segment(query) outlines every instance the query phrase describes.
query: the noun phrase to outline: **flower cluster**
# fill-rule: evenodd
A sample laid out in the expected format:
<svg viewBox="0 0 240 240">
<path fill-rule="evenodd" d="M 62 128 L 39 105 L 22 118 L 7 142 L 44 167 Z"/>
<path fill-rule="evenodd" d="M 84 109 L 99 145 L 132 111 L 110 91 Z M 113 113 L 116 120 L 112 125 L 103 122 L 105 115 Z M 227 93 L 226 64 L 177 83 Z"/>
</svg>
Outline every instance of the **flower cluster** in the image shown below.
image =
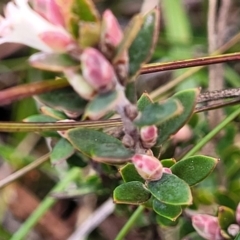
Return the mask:
<svg viewBox="0 0 240 240">
<path fill-rule="evenodd" d="M 240 203 L 239 203 L 236 210 L 236 214 L 235 219 L 236 217 L 236 223 L 228 225 L 227 233 L 226 234 L 230 237 L 226 238 L 221 230 L 219 222 L 218 217 L 213 216 L 205 214 L 197 214 L 192 217 L 192 224 L 195 229 L 202 238 L 209 240 L 219 240 L 228 239 L 231 237 L 235 237 L 240 231 Z"/>
<path fill-rule="evenodd" d="M 99 29 L 93 33 L 98 36 L 99 42 L 93 46 L 81 46 L 80 40 L 69 31 L 68 23 L 69 17 L 64 10 L 64 4 L 59 1 L 53 0 L 15 0 L 15 2 L 9 2 L 4 11 L 5 18 L 0 16 L 0 44 L 8 42 L 13 42 L 23 44 L 29 46 L 47 54 L 66 54 L 75 60 L 79 61 L 79 67 L 65 66 L 62 70 L 77 93 L 85 99 L 90 100 L 98 94 L 102 94 L 114 89 L 118 83 L 118 77 L 122 78 L 127 76 L 128 66 L 128 57 L 126 51 L 121 59 L 121 68 L 119 63 L 112 64 L 112 60 L 116 47 L 119 45 L 123 37 L 123 33 L 117 20 L 110 10 L 106 10 L 103 14 Z M 44 55 L 35 54 L 29 61 L 36 67 L 36 62 L 41 60 Z M 50 70 L 46 64 L 45 69 Z M 82 28 L 80 21 L 79 28 Z"/>
</svg>

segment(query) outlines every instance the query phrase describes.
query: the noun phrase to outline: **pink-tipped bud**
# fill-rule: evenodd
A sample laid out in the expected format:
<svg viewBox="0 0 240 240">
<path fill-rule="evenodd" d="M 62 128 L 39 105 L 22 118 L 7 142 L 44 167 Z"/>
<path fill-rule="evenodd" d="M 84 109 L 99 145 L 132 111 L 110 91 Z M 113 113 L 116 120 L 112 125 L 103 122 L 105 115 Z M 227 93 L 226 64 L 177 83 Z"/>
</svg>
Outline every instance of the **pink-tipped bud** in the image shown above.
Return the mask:
<svg viewBox="0 0 240 240">
<path fill-rule="evenodd" d="M 223 238 L 220 232 L 220 228 L 217 217 L 212 216 L 205 214 L 197 214 L 192 217 L 192 224 L 193 226 L 200 236 L 208 240 L 222 240 Z"/>
<path fill-rule="evenodd" d="M 236 210 L 236 221 L 240 226 L 240 201 L 239 203 Z"/>
<path fill-rule="evenodd" d="M 132 162 L 134 165 L 136 169 L 141 176 L 143 178 L 149 181 L 156 181 L 160 179 L 161 179 L 163 172 L 163 167 L 161 163 L 158 159 L 153 156 L 143 155 L 145 154 L 135 154 L 132 158 Z"/>
<path fill-rule="evenodd" d="M 111 58 L 113 54 L 115 49 L 119 44 L 121 41 L 123 37 L 122 29 L 121 28 L 116 18 L 110 10 L 106 10 L 103 14 L 102 21 L 101 37 L 100 44 L 100 49 L 105 56 L 109 59 Z"/>
<path fill-rule="evenodd" d="M 236 224 L 231 224 L 231 226 L 230 224 L 227 230 L 227 231 L 231 236 L 235 237 L 240 231 L 240 226 Z"/>
<path fill-rule="evenodd" d="M 74 43 L 73 39 L 69 36 L 65 34 L 59 32 L 55 32 L 47 31 L 40 34 L 39 33 L 39 37 L 42 41 L 43 42 L 53 50 L 56 52 L 65 52 L 71 49 L 71 48 L 74 44 Z"/>
<path fill-rule="evenodd" d="M 158 130 L 156 126 L 154 125 L 150 125 L 152 126 L 146 126 L 142 127 L 140 131 L 140 135 L 142 142 L 143 146 L 146 148 L 150 148 L 155 145 L 158 137 Z"/>
<path fill-rule="evenodd" d="M 172 174 L 172 172 L 170 168 L 168 168 L 164 167 L 163 169 L 163 173 L 170 174 Z"/>
<path fill-rule="evenodd" d="M 84 78 L 93 88 L 99 92 L 106 92 L 113 89 L 115 86 L 117 80 L 116 77 L 114 70 L 112 66 L 106 58 L 97 50 L 93 48 L 86 48 L 83 52 L 81 56 L 82 69 L 82 73 Z"/>
<path fill-rule="evenodd" d="M 56 2 L 55 0 L 32 0 L 30 1 L 34 10 L 40 15 L 48 21 L 53 24 L 58 26 L 65 26 L 65 23 L 63 15 L 59 6 Z"/>
<path fill-rule="evenodd" d="M 173 137 L 173 142 L 176 143 L 182 142 L 186 142 L 190 140 L 193 134 L 191 129 L 188 125 L 184 125 Z"/>
</svg>

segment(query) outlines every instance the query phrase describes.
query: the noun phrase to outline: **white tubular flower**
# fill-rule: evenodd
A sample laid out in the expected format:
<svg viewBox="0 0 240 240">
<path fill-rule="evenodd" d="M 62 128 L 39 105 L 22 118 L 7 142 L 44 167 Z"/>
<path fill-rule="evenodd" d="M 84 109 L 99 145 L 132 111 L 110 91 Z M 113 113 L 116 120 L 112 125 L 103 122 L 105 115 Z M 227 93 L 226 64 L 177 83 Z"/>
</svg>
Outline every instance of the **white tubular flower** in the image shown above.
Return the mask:
<svg viewBox="0 0 240 240">
<path fill-rule="evenodd" d="M 4 11 L 5 18 L 0 15 L 0 44 L 8 42 L 18 43 L 23 44 L 47 53 L 58 52 L 64 52 L 70 47 L 73 42 L 73 40 L 69 33 L 61 26 L 56 26 L 49 22 L 36 12 L 32 9 L 30 7 L 27 0 L 15 0 L 15 3 L 11 2 L 8 3 L 5 8 Z M 54 48 L 54 42 L 57 45 Z M 48 37 L 45 36 L 48 35 Z"/>
</svg>

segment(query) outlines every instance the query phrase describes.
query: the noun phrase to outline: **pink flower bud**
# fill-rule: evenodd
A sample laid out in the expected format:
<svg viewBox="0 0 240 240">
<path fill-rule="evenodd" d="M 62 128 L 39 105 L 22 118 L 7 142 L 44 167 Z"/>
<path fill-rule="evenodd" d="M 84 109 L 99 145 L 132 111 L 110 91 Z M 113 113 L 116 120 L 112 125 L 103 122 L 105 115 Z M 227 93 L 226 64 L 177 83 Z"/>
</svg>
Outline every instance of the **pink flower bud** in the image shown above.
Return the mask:
<svg viewBox="0 0 240 240">
<path fill-rule="evenodd" d="M 208 240 L 222 240 L 223 238 L 221 234 L 220 233 L 220 228 L 217 217 L 212 216 L 205 214 L 197 214 L 192 217 L 192 224 L 193 226 L 200 236 Z"/>
<path fill-rule="evenodd" d="M 231 236 L 235 237 L 240 231 L 240 226 L 236 224 L 231 224 L 231 226 L 230 224 L 227 230 L 227 231 Z"/>
<path fill-rule="evenodd" d="M 74 42 L 72 38 L 71 37 L 59 32 L 55 32 L 47 31 L 40 34 L 39 33 L 39 38 L 48 46 L 55 52 L 66 52 L 71 49 L 71 48 L 74 44 Z"/>
<path fill-rule="evenodd" d="M 150 125 L 152 126 L 146 126 L 142 127 L 140 131 L 140 135 L 142 142 L 143 146 L 146 148 L 150 148 L 155 145 L 155 144 L 157 140 L 158 134 L 158 130 L 156 126 L 154 125 Z"/>
<path fill-rule="evenodd" d="M 31 0 L 32 6 L 35 11 L 44 18 L 48 21 L 55 25 L 65 26 L 64 18 L 62 14 L 61 10 L 59 6 L 56 2 L 55 0 Z"/>
<path fill-rule="evenodd" d="M 112 66 L 104 56 L 97 50 L 93 48 L 86 48 L 83 52 L 81 56 L 82 69 L 82 73 L 85 80 L 96 90 L 102 92 L 106 92 L 113 89 L 115 86 L 117 80 L 116 77 L 114 70 Z"/>
<path fill-rule="evenodd" d="M 103 13 L 102 22 L 101 38 L 100 45 L 100 49 L 105 56 L 109 59 L 111 58 L 113 54 L 115 49 L 119 44 L 121 41 L 123 37 L 123 34 L 120 26 L 116 18 L 110 10 L 107 10 Z"/>
<path fill-rule="evenodd" d="M 240 203 L 239 203 L 236 210 L 236 220 L 239 225 L 240 225 Z"/>
<path fill-rule="evenodd" d="M 145 179 L 151 181 L 156 181 L 160 179 L 161 179 L 163 172 L 163 167 L 161 163 L 158 159 L 153 156 L 150 156 L 142 154 L 135 154 L 132 158 L 132 162 L 135 166 L 136 169 L 141 176 Z"/>
<path fill-rule="evenodd" d="M 158 130 L 156 126 L 154 125 L 150 125 L 152 126 L 145 126 L 141 128 L 140 133 L 140 134 L 142 141 L 147 142 L 151 142 L 156 141 L 156 140 L 158 136 Z"/>
<path fill-rule="evenodd" d="M 192 136 L 192 132 L 191 128 L 187 125 L 184 125 L 173 137 L 173 139 L 174 143 L 185 142 L 189 141 L 190 140 Z"/>
<path fill-rule="evenodd" d="M 164 167 L 163 169 L 163 173 L 170 174 L 172 174 L 172 172 L 170 168 L 168 168 Z"/>
</svg>

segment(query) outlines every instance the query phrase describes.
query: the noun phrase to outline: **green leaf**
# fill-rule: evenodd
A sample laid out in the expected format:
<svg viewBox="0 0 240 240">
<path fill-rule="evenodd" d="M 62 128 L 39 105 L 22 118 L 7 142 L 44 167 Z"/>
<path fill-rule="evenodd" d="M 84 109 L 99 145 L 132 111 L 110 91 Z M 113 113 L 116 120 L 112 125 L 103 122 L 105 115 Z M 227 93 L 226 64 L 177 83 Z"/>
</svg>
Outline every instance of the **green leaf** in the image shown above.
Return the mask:
<svg viewBox="0 0 240 240">
<path fill-rule="evenodd" d="M 162 103 L 154 103 L 145 107 L 138 118 L 134 121 L 134 124 L 140 127 L 144 126 L 153 125 L 157 125 L 157 126 L 170 119 L 180 114 L 181 114 L 182 110 L 183 110 L 180 103 L 177 100 L 173 99 L 168 99 L 168 100 Z"/>
<path fill-rule="evenodd" d="M 134 152 L 124 147 L 121 141 L 117 139 L 102 132 L 90 129 L 72 129 L 67 131 L 67 138 L 73 145 L 79 151 L 97 161 L 103 162 L 111 164 L 119 164 L 127 162 L 133 156 Z"/>
<path fill-rule="evenodd" d="M 176 226 L 178 222 L 176 221 L 171 221 L 171 220 L 160 215 L 157 215 L 156 218 L 157 223 L 161 226 L 165 226 L 167 227 L 172 226 Z"/>
<path fill-rule="evenodd" d="M 36 99 L 43 104 L 60 111 L 73 113 L 82 114 L 85 108 L 87 102 L 78 95 L 71 87 L 67 87 L 67 88 L 60 89 L 49 92 L 36 96 Z"/>
<path fill-rule="evenodd" d="M 173 158 L 169 159 L 165 159 L 161 160 L 161 162 L 164 168 L 165 167 L 169 168 L 172 167 L 175 163 L 176 165 L 176 160 Z"/>
<path fill-rule="evenodd" d="M 92 22 L 98 22 L 99 20 L 99 14 L 94 4 L 91 0 L 74 0 L 73 3 L 74 3 L 72 7 L 72 11 L 81 21 Z"/>
<path fill-rule="evenodd" d="M 167 121 L 162 123 L 159 127 L 159 135 L 157 143 L 157 145 L 160 145 L 165 141 L 173 134 L 177 132 L 188 120 L 191 116 L 194 110 L 196 102 L 197 97 L 199 93 L 199 89 L 189 89 L 187 90 L 181 91 L 173 95 L 172 99 L 175 99 L 179 101 L 183 107 L 183 111 L 180 115 L 173 118 Z"/>
<path fill-rule="evenodd" d="M 153 202 L 153 210 L 158 214 L 172 221 L 175 221 L 182 212 L 182 210 L 181 206 L 178 206 L 166 204 L 161 202 L 156 199 L 154 199 Z"/>
<path fill-rule="evenodd" d="M 153 181 L 148 183 L 148 187 L 149 191 L 153 194 L 153 196 L 161 202 L 172 205 L 188 205 L 192 203 L 192 197 L 190 189 L 186 182 L 176 176 L 172 174 L 166 174 L 164 173 L 161 179 L 157 181 Z"/>
<path fill-rule="evenodd" d="M 66 159 L 74 154 L 75 150 L 73 147 L 66 139 L 62 138 L 61 138 L 54 147 L 50 155 L 50 159 L 52 164 L 53 165 L 57 164 Z"/>
<path fill-rule="evenodd" d="M 240 233 L 238 233 L 238 235 L 233 239 L 236 240 L 240 240 Z"/>
<path fill-rule="evenodd" d="M 113 110 L 118 102 L 120 92 L 116 91 L 111 91 L 111 92 L 104 94 L 99 95 L 92 100 L 87 106 L 84 116 L 84 119 L 88 117 L 89 118 L 92 120 L 98 120 L 108 113 L 109 111 Z"/>
<path fill-rule="evenodd" d="M 127 163 L 127 164 L 120 168 L 119 171 L 122 177 L 125 182 L 138 181 L 144 183 L 145 181 L 138 173 L 135 167 L 132 163 Z"/>
<path fill-rule="evenodd" d="M 126 28 L 124 32 L 124 36 L 121 42 L 117 48 L 116 51 L 115 55 L 112 62 L 115 64 L 121 59 L 122 55 L 125 51 L 129 49 L 130 46 L 136 37 L 136 36 L 140 30 L 144 19 L 142 15 L 138 14 L 139 15 L 134 16 Z"/>
<path fill-rule="evenodd" d="M 176 175 L 180 178 L 182 179 L 191 186 L 192 186 L 200 182 L 204 179 L 212 172 L 219 160 L 215 158 L 204 156 L 198 155 L 200 156 L 193 156 L 179 161 L 171 167 L 172 173 Z"/>
<path fill-rule="evenodd" d="M 127 98 L 132 104 L 136 104 L 137 100 L 136 87 L 136 82 L 128 82 L 125 87 L 125 94 Z"/>
<path fill-rule="evenodd" d="M 67 119 L 68 118 L 63 112 L 55 110 L 51 108 L 46 106 L 42 106 L 40 109 L 40 110 L 43 114 L 53 118 L 59 120 Z"/>
<path fill-rule="evenodd" d="M 89 159 L 84 155 L 79 152 L 77 152 L 71 156 L 67 159 L 67 163 L 72 167 L 76 166 L 77 167 L 83 168 L 87 166 L 88 164 Z"/>
<path fill-rule="evenodd" d="M 142 66 L 145 63 L 150 59 L 156 42 L 158 38 L 158 34 L 159 14 L 159 9 L 155 8 L 155 9 L 146 14 L 144 17 L 143 23 L 140 30 L 131 45 L 129 49 L 129 80 L 130 80 L 139 73 Z"/>
<path fill-rule="evenodd" d="M 133 182 L 128 182 L 120 185 L 114 190 L 113 197 L 115 203 L 124 204 L 133 204 L 138 205 L 143 203 L 147 201 L 151 196 L 150 192 L 149 192 L 141 182 L 135 181 L 131 181 Z"/>
<path fill-rule="evenodd" d="M 23 120 L 25 122 L 44 122 L 42 123 L 47 122 L 56 122 L 57 120 L 55 118 L 48 116 L 40 114 L 36 114 L 38 115 L 33 115 L 28 117 Z"/>
<path fill-rule="evenodd" d="M 231 224 L 236 222 L 235 218 L 235 214 L 233 210 L 225 206 L 219 206 L 218 211 L 218 221 L 221 229 L 226 230 L 229 226 Z"/>
<path fill-rule="evenodd" d="M 80 67 L 80 63 L 70 57 L 68 54 L 52 53 L 46 53 L 40 52 L 34 54 L 29 58 L 29 62 L 32 67 L 37 68 L 43 70 L 57 72 L 61 72 L 70 67 Z"/>
<path fill-rule="evenodd" d="M 149 95 L 150 94 L 144 93 L 143 93 L 139 99 L 137 103 L 138 110 L 142 112 L 146 107 L 153 104 L 153 102 Z"/>
<path fill-rule="evenodd" d="M 100 24 L 97 22 L 92 22 L 80 21 L 79 26 L 80 24 L 79 31 L 79 43 L 82 48 L 91 47 L 95 46 L 98 44 L 100 37 Z"/>
</svg>

